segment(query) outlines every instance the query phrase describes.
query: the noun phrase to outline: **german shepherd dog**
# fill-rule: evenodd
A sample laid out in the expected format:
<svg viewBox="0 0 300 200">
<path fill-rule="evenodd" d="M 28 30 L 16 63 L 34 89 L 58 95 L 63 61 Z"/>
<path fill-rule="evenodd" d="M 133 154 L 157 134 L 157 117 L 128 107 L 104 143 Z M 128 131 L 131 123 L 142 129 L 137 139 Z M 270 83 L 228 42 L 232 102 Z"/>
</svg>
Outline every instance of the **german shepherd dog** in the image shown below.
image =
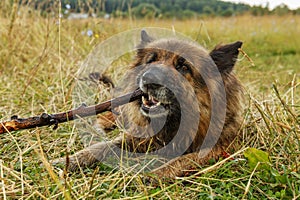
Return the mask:
<svg viewBox="0 0 300 200">
<path fill-rule="evenodd" d="M 79 167 L 87 167 L 101 161 L 117 152 L 126 151 L 132 153 L 143 154 L 147 153 L 172 159 L 150 172 L 160 177 L 174 178 L 176 176 L 184 176 L 188 170 L 207 164 L 210 159 L 218 159 L 230 148 L 235 148 L 233 142 L 238 133 L 242 118 L 243 87 L 233 72 L 242 42 L 238 41 L 230 44 L 216 46 L 213 50 L 209 52 L 199 45 L 192 42 L 172 38 L 162 39 L 153 39 L 144 29 L 141 33 L 141 41 L 136 51 L 135 59 L 129 67 L 123 92 L 132 92 L 138 88 L 142 90 L 144 94 L 141 98 L 120 108 L 121 117 L 117 119 L 119 126 L 126 128 L 117 138 L 111 141 L 96 143 L 80 151 L 69 157 L 68 165 L 71 172 Z M 110 112 L 103 115 L 110 120 L 114 119 L 113 114 Z M 66 158 L 54 161 L 66 164 Z"/>
</svg>

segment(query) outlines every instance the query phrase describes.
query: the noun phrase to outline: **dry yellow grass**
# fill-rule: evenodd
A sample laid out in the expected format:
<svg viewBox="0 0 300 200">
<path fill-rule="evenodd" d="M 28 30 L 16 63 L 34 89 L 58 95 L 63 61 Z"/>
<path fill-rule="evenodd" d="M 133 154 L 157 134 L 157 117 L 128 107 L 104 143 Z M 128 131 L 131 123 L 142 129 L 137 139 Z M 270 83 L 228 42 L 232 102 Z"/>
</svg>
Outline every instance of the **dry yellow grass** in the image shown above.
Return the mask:
<svg viewBox="0 0 300 200">
<path fill-rule="evenodd" d="M 247 168 L 247 162 L 224 161 L 199 176 L 185 178 L 185 186 L 180 179 L 174 184 L 162 183 L 161 187 L 155 188 L 143 184 L 139 176 L 125 172 L 107 170 L 103 165 L 98 168 L 101 172 L 89 170 L 61 178 L 58 170 L 47 165 L 47 159 L 62 157 L 68 148 L 71 153 L 82 147 L 78 134 L 72 123 L 61 125 L 56 131 L 46 127 L 0 135 L 0 199 L 65 199 L 106 199 L 149 199 L 154 198 L 163 199 L 232 198 L 241 199 L 244 194 L 246 199 L 298 199 L 300 194 L 299 170 L 300 136 L 300 102 L 299 87 L 300 61 L 299 57 L 300 49 L 300 16 L 271 16 L 259 17 L 245 16 L 226 18 L 195 19 L 186 21 L 145 20 L 133 21 L 118 19 L 107 21 L 99 19 L 72 21 L 57 18 L 57 14 L 51 17 L 43 18 L 33 12 L 29 15 L 25 10 L 21 10 L 15 18 L 0 18 L 0 50 L 0 121 L 6 120 L 12 115 L 23 117 L 35 115 L 45 112 L 50 113 L 71 109 L 74 78 L 81 63 L 98 43 L 117 33 L 130 29 L 152 26 L 173 29 L 187 35 L 209 49 L 221 42 L 244 41 L 243 49 L 253 61 L 255 66 L 241 55 L 236 70 L 247 91 L 248 106 L 245 113 L 245 121 L 241 134 L 242 145 L 241 150 L 248 147 L 258 148 L 270 153 L 273 169 L 286 178 L 287 182 L 276 182 L 261 172 L 251 171 Z M 91 37 L 81 33 L 92 29 L 95 36 Z M 242 157 L 242 153 L 238 153 L 237 157 Z M 39 165 L 43 162 L 45 167 Z"/>
</svg>

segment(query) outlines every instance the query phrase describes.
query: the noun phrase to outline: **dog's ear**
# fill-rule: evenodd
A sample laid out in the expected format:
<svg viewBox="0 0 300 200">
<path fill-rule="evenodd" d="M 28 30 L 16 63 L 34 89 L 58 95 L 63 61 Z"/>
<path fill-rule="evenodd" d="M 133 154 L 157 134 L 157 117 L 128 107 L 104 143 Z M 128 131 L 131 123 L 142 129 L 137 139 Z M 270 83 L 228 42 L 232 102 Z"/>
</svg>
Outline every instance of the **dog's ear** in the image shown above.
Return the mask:
<svg viewBox="0 0 300 200">
<path fill-rule="evenodd" d="M 229 44 L 223 45 L 217 45 L 210 53 L 210 55 L 213 60 L 221 73 L 230 73 L 232 70 L 238 57 L 239 51 L 238 49 L 241 48 L 242 44 L 244 44 L 240 41 L 237 41 L 237 42 Z"/>
<path fill-rule="evenodd" d="M 144 45 L 149 43 L 153 41 L 155 39 L 150 36 L 148 34 L 145 30 L 142 30 L 141 33 L 141 44 Z"/>
</svg>

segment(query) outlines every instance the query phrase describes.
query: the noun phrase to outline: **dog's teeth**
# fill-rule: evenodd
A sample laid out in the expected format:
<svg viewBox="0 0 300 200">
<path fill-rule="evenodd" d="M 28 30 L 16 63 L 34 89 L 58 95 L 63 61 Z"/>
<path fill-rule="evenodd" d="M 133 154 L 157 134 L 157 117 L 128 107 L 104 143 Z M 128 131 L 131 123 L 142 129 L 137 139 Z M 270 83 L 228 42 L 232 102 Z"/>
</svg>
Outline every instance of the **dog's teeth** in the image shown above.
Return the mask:
<svg viewBox="0 0 300 200">
<path fill-rule="evenodd" d="M 147 105 L 145 104 L 147 103 L 144 96 L 142 96 L 142 100 L 143 104 Z"/>
<path fill-rule="evenodd" d="M 155 105 L 158 106 L 162 105 L 161 104 L 161 102 L 159 102 Z"/>
</svg>

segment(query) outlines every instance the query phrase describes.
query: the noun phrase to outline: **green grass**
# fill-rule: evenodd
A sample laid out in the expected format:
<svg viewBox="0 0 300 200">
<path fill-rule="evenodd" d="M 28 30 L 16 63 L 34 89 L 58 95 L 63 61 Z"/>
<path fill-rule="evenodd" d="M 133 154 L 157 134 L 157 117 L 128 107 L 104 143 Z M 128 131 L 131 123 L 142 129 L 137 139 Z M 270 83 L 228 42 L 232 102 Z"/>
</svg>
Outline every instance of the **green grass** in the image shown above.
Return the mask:
<svg viewBox="0 0 300 200">
<path fill-rule="evenodd" d="M 67 149 L 72 153 L 82 148 L 79 132 L 74 126 L 73 122 L 59 125 L 57 130 L 46 127 L 9 133 L 0 136 L 0 199 L 97 199 L 148 199 L 300 199 L 300 122 L 300 80 L 300 38 L 300 17 L 292 16 L 274 17 L 276 16 L 256 17 L 249 16 L 183 21 L 169 21 L 149 20 L 133 21 L 116 19 L 109 21 L 94 19 L 75 21 L 62 20 L 58 25 L 58 19 L 54 17 L 46 19 L 32 13 L 21 12 L 14 21 L 9 18 L 0 18 L 1 27 L 0 54 L 0 121 L 8 120 L 12 115 L 27 117 L 45 112 L 53 113 L 72 109 L 72 91 L 76 73 L 81 63 L 98 43 L 117 33 L 134 28 L 153 26 L 173 29 L 187 35 L 209 49 L 221 42 L 232 42 L 240 39 L 244 42 L 243 49 L 253 61 L 255 66 L 246 58 L 240 55 L 235 71 L 245 86 L 247 105 L 245 111 L 245 121 L 240 132 L 241 148 L 234 158 L 244 158 L 243 153 L 246 148 L 251 147 L 262 150 L 270 155 L 270 161 L 267 168 L 251 168 L 246 160 L 229 160 L 217 163 L 208 168 L 204 167 L 194 176 L 178 179 L 174 184 L 162 183 L 157 188 L 142 183 L 143 174 L 137 175 L 124 171 L 109 170 L 100 165 L 96 170 L 89 170 L 63 177 L 57 168 L 48 167 L 46 160 L 60 157 L 66 154 Z M 81 33 L 90 28 L 98 37 L 89 37 Z M 43 162 L 44 166 L 39 165 Z"/>
</svg>

